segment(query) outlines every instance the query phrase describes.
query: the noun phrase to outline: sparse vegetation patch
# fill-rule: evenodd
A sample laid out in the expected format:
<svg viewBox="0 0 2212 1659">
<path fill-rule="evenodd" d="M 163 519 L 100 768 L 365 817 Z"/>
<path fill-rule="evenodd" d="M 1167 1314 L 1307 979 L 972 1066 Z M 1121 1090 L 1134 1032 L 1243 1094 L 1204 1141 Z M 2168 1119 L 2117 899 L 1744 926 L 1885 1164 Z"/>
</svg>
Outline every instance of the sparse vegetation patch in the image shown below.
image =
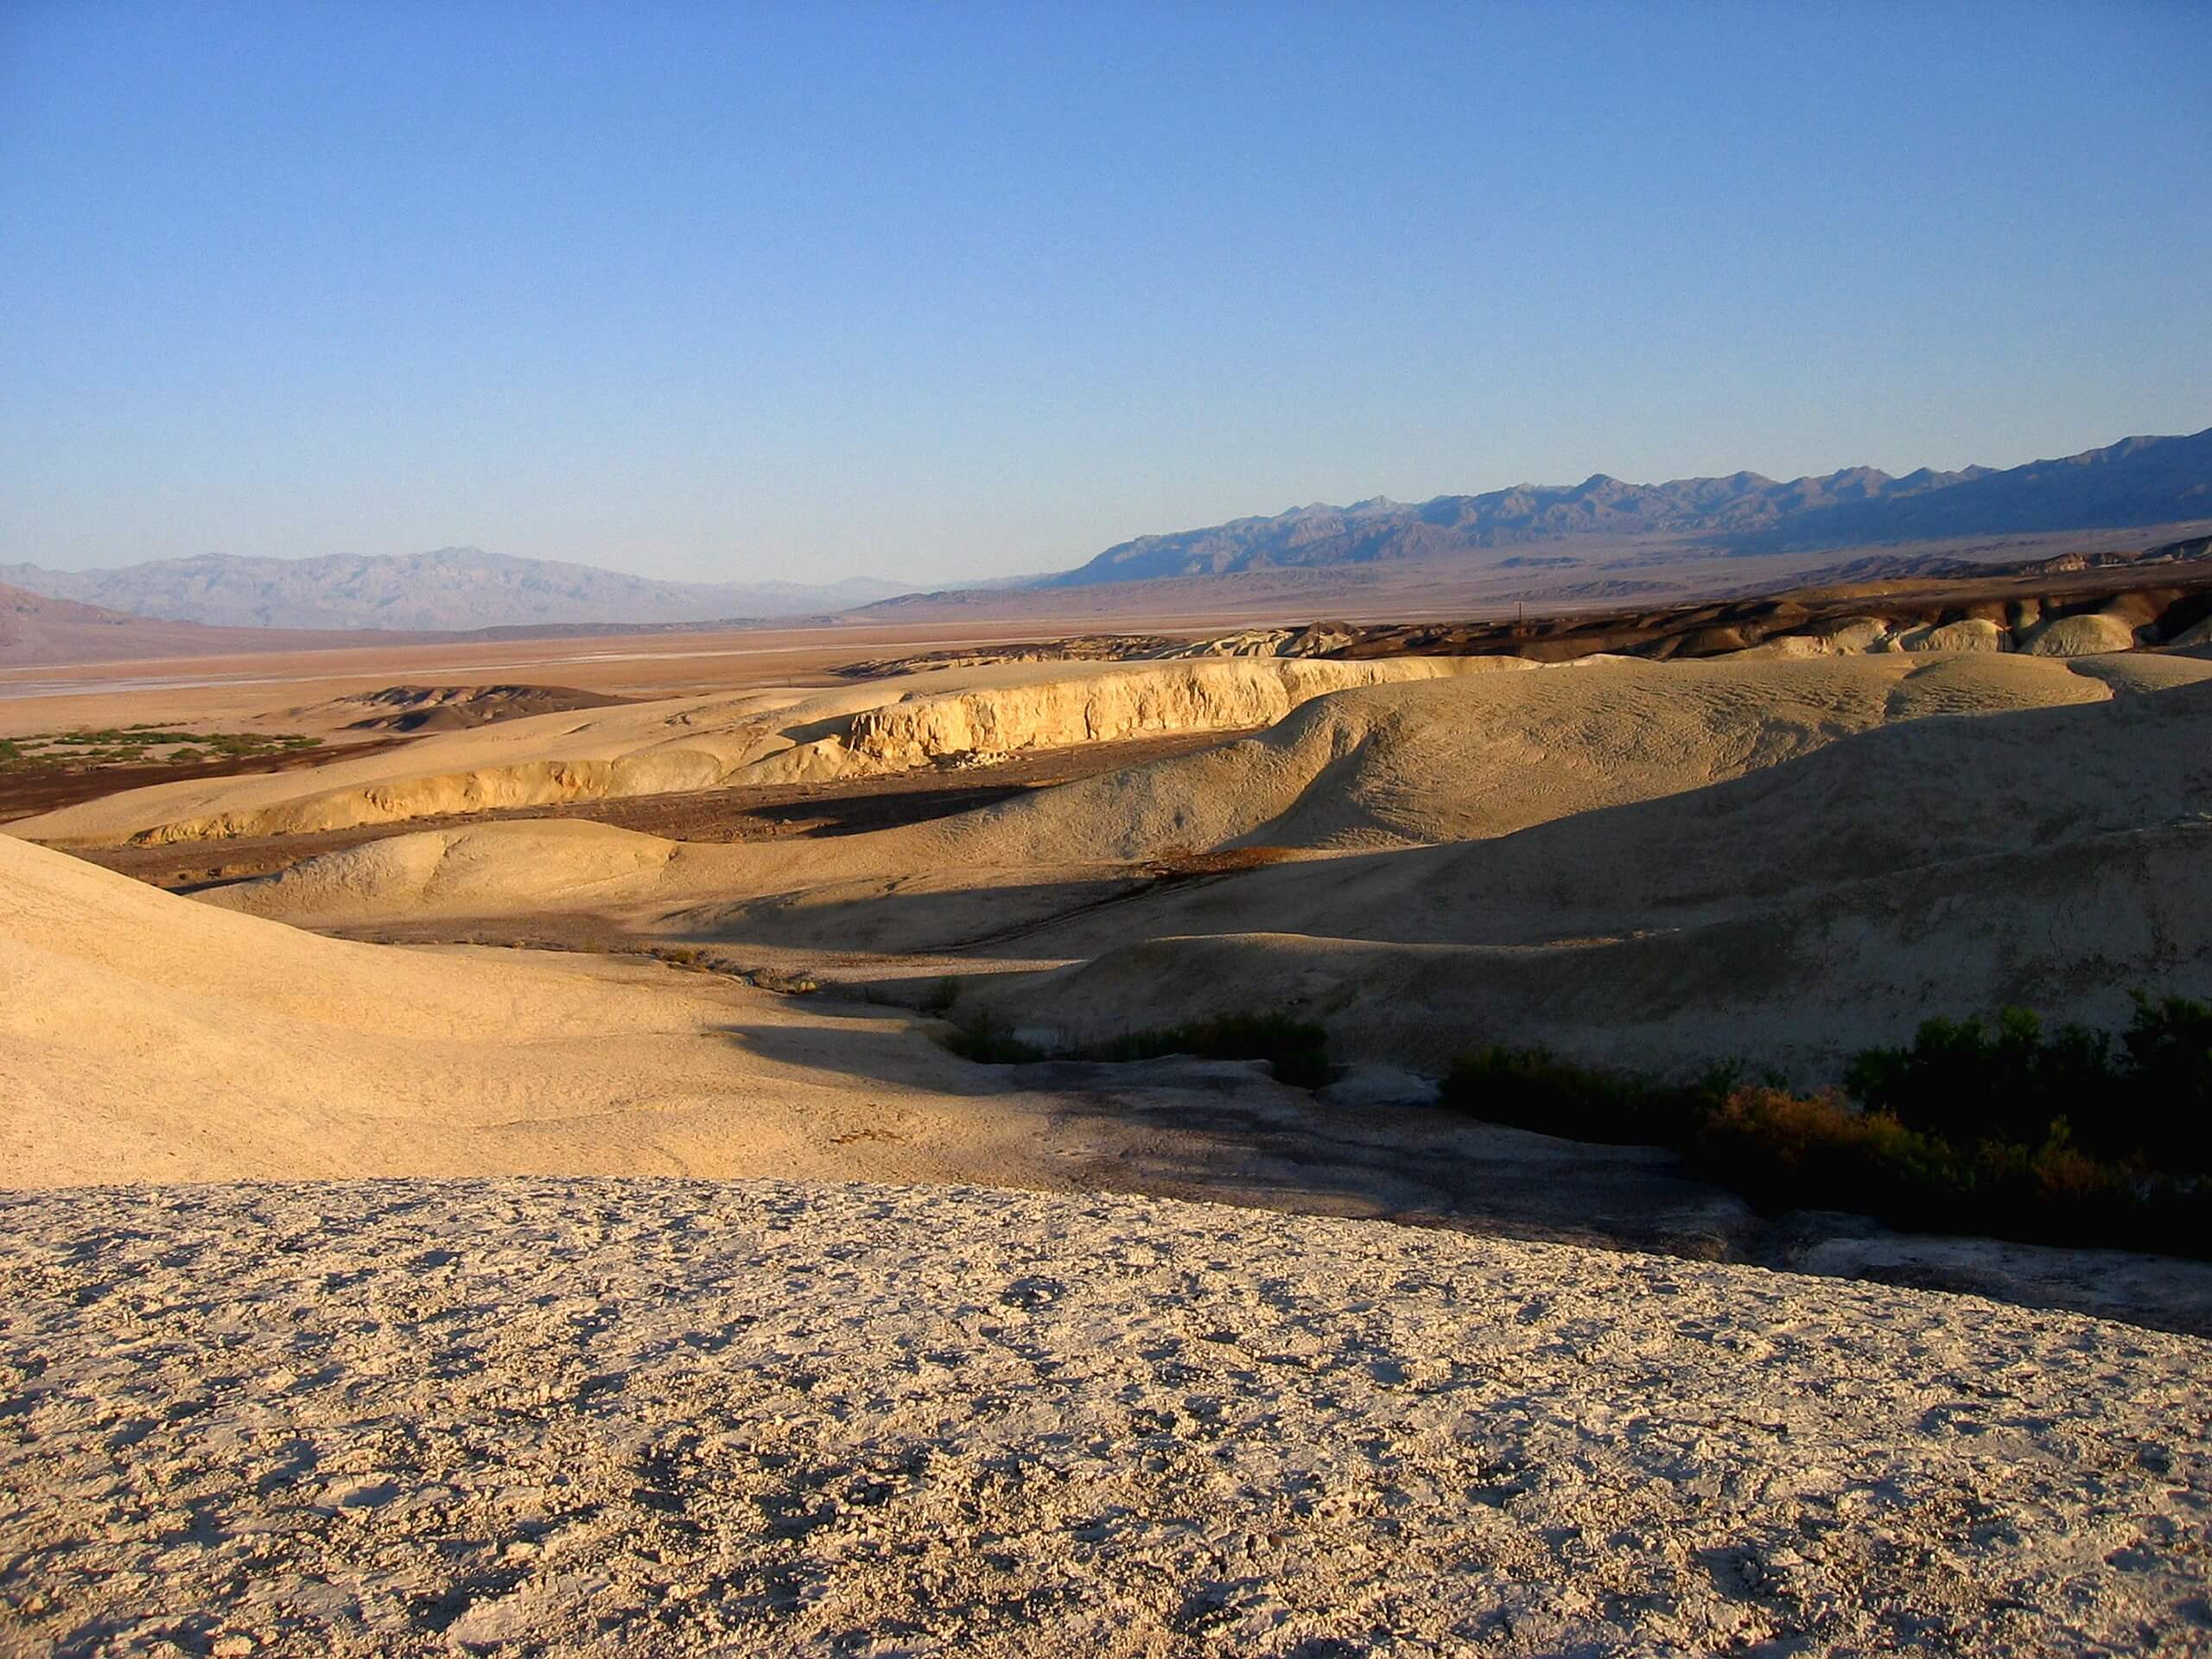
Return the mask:
<svg viewBox="0 0 2212 1659">
<path fill-rule="evenodd" d="M 285 754 L 321 747 L 321 739 L 298 734 L 205 733 L 142 724 L 121 728 L 40 733 L 0 741 L 0 772 L 56 767 L 73 771 L 123 766 L 188 765 Z"/>
<path fill-rule="evenodd" d="M 2184 998 L 2137 995 L 2133 1020 L 2117 1039 L 2074 1025 L 2049 1033 L 2031 1011 L 2007 1008 L 1993 1021 L 1929 1020 L 1908 1047 L 1869 1049 L 1851 1060 L 1840 1088 L 1808 1095 L 1748 1080 L 1742 1066 L 1725 1066 L 1691 1081 L 1671 1081 L 1580 1065 L 1539 1048 L 1486 1047 L 1457 1061 L 1443 1083 L 1442 1104 L 1476 1117 L 1573 1139 L 1675 1147 L 1691 1173 L 1738 1192 L 1762 1210 L 1828 1209 L 1869 1214 L 1904 1228 L 2212 1256 L 2212 1007 Z"/>
<path fill-rule="evenodd" d="M 1325 1085 L 1332 1073 L 1324 1028 L 1283 1014 L 1245 1014 L 1143 1031 L 1051 1052 L 1018 1039 L 994 1015 L 981 1012 L 954 1027 L 945 1041 L 954 1052 L 980 1064 L 1025 1064 L 1055 1058 L 1119 1064 L 1181 1054 L 1205 1059 L 1267 1061 L 1277 1080 L 1300 1088 Z"/>
</svg>

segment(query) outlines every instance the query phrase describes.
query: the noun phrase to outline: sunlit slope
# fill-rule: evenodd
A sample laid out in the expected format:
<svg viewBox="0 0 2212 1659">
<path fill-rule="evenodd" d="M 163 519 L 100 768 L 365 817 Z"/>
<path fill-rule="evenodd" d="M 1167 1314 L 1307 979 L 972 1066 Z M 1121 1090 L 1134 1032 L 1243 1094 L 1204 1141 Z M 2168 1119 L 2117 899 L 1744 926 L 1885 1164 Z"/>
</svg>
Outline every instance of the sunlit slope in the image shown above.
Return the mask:
<svg viewBox="0 0 2212 1659">
<path fill-rule="evenodd" d="M 809 925 L 785 899 L 796 893 L 864 902 L 884 887 L 976 889 L 980 905 L 1023 872 L 1109 865 L 1245 846 L 1320 851 L 1490 837 L 1561 817 L 1698 788 L 1803 754 L 1855 732 L 1924 715 L 2031 709 L 2112 698 L 2114 684 L 2059 662 L 2001 657 L 1930 658 L 1899 657 L 1658 664 L 1618 660 L 1357 688 L 1307 700 L 1264 734 L 1198 753 L 1061 786 L 935 823 L 871 834 L 771 846 L 679 845 L 586 824 L 508 823 L 429 831 L 307 861 L 282 877 L 211 893 L 211 901 L 296 921 L 333 922 L 435 912 L 493 917 L 562 908 L 741 904 L 749 897 L 776 898 L 772 927 Z M 896 912 L 871 921 L 871 934 L 895 938 Z M 2202 678 L 2212 665 L 2184 663 L 2183 671 Z"/>
<path fill-rule="evenodd" d="M 1306 705 L 1267 733 L 1215 749 L 1043 791 L 948 822 L 936 837 L 957 858 L 993 864 L 1038 864 L 1155 857 L 1166 853 L 1252 845 L 1320 849 L 1447 842 L 1492 836 L 1595 808 L 1679 792 L 1774 765 L 1858 731 L 1930 714 L 1982 712 L 2105 700 L 2112 688 L 2054 663 L 2003 658 L 1936 659 L 1892 657 L 1801 662 L 1719 661 L 1665 664 L 1624 659 L 1592 660 L 1511 676 L 1345 692 Z"/>
<path fill-rule="evenodd" d="M 541 1172 L 734 1174 L 849 1173 L 833 1136 L 878 1119 L 908 1091 L 877 1078 L 862 1084 L 818 1066 L 775 1064 L 752 1052 L 737 1032 L 781 1027 L 792 1053 L 815 1040 L 804 1010 L 707 976 L 683 976 L 637 962 L 509 951 L 430 953 L 339 942 L 170 896 L 58 854 L 0 836 L 0 1179 L 18 1186 L 96 1181 Z M 873 1034 L 868 1020 L 839 1025 L 842 1042 Z"/>
<path fill-rule="evenodd" d="M 2011 1001 L 2113 1023 L 2132 987 L 2212 993 L 2207 815 L 2212 811 L 2212 689 L 2203 663 L 2099 674 L 2063 662 L 1987 656 L 1662 664 L 1611 663 L 1343 692 L 1305 705 L 1261 738 L 1056 790 L 950 821 L 871 835 L 750 846 L 683 845 L 588 823 L 506 823 L 402 836 L 208 895 L 208 904 L 320 924 L 590 913 L 643 935 L 822 953 L 847 978 L 881 957 L 964 950 L 1074 968 L 974 988 L 1018 1021 L 1078 1034 L 1236 1009 L 1291 1007 L 1326 1020 L 1348 1052 L 1439 1064 L 1473 1041 L 1545 1042 L 1594 1057 L 1675 1067 L 1740 1052 L 1818 1077 L 1848 1047 L 1903 1036 L 1928 1012 L 1970 1013 Z M 1263 868 L 1161 880 L 1175 850 L 1287 844 L 1303 855 Z"/>
<path fill-rule="evenodd" d="M 2018 709 L 1964 718 L 1915 720 L 1853 734 L 1781 763 L 1703 787 L 1557 817 L 1499 837 L 1262 869 L 1185 896 L 1165 895 L 1154 908 L 1160 921 L 1207 920 L 1352 937 L 1446 943 L 1537 944 L 1639 926 L 1674 926 L 1741 912 L 1843 882 L 1993 855 L 2024 853 L 2207 821 L 2212 804 L 2212 683 L 2080 705 Z"/>
<path fill-rule="evenodd" d="M 18 823 L 16 834 L 59 844 L 158 842 L 310 832 L 493 810 L 721 787 L 875 776 L 1034 749 L 1188 732 L 1243 730 L 1271 723 L 1308 699 L 1345 688 L 1503 671 L 1527 665 L 1503 658 L 1412 658 L 1350 663 L 1236 659 L 1152 664 L 1027 664 L 964 669 L 814 692 L 774 692 L 691 698 L 541 715 L 426 739 L 399 749 L 339 760 L 311 772 L 181 782 L 130 791 Z"/>
<path fill-rule="evenodd" d="M 1964 658 L 1662 664 L 1611 661 L 1491 680 L 1342 694 L 1310 704 L 1260 738 L 1027 797 L 893 838 L 855 837 L 800 862 L 728 868 L 711 898 L 693 882 L 658 882 L 658 925 L 790 946 L 914 952 L 1018 931 L 1020 954 L 1050 960 L 1090 955 L 1148 933 L 1261 930 L 1446 941 L 1471 938 L 1547 940 L 1631 925 L 1618 912 L 1637 896 L 1611 888 L 1687 857 L 1713 894 L 1754 899 L 1775 878 L 1759 866 L 1836 823 L 1841 857 L 1923 857 L 1911 826 L 1884 806 L 1885 760 L 1839 758 L 1817 776 L 1835 779 L 1840 808 L 1781 806 L 1755 832 L 1705 827 L 1690 802 L 1734 778 L 1781 778 L 1810 759 L 1879 729 L 1948 729 L 1964 760 L 1932 762 L 1910 785 L 1940 793 L 1959 764 L 1971 765 L 1980 720 L 2109 702 L 2115 688 L 2054 662 Z M 1224 879 L 1178 881 L 1109 906 L 1086 903 L 1116 868 L 1238 848 L 1388 853 L 1294 861 Z M 1610 810 L 1671 798 L 1681 815 L 1653 847 L 1619 853 L 1576 842 Z M 1514 833 L 1552 824 L 1563 851 L 1517 850 Z M 1970 823 L 1950 832 L 1952 847 L 1977 848 Z M 1840 868 L 1824 852 L 1807 861 L 1818 873 Z M 2070 799 L 2063 775 L 2045 794 Z M 1493 874 L 1484 860 L 1515 861 Z"/>
</svg>

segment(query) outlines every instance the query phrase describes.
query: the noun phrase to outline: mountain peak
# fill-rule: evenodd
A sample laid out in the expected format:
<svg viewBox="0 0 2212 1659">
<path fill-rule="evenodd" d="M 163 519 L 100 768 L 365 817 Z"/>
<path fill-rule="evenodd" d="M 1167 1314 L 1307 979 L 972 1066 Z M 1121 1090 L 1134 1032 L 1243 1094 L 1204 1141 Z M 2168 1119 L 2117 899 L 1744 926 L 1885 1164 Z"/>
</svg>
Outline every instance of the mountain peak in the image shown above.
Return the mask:
<svg viewBox="0 0 2212 1659">
<path fill-rule="evenodd" d="M 1124 543 L 1044 586 L 1230 574 L 1262 569 L 1319 569 L 1398 560 L 1491 558 L 1494 550 L 1548 540 L 1643 536 L 1696 539 L 1719 551 L 1753 551 L 1789 546 L 1849 547 L 1885 541 L 2182 523 L 2212 517 L 2212 431 L 2188 437 L 2133 438 L 2056 463 L 2038 462 L 1999 473 L 1975 467 L 1949 474 L 1923 467 L 1899 479 L 1866 465 L 1779 483 L 1755 471 L 1639 486 L 1599 471 L 1575 486 L 1520 485 L 1474 496 L 1439 496 L 1414 507 L 1375 497 L 1344 510 L 1316 504 L 1271 519 L 1251 519 Z"/>
</svg>

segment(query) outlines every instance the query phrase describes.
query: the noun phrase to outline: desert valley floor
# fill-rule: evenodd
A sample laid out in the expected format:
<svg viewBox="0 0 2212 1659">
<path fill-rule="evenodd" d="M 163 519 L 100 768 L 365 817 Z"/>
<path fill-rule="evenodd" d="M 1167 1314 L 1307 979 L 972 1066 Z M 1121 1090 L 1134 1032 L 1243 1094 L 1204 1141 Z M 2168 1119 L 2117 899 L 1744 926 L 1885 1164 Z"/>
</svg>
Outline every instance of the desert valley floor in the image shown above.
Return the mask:
<svg viewBox="0 0 2212 1659">
<path fill-rule="evenodd" d="M 0 1652 L 2196 1652 L 2212 1648 L 2212 1266 L 2191 1259 L 1904 1232 L 1841 1213 L 1765 1214 L 1657 1147 L 1569 1141 L 1438 1109 L 1436 1078 L 1481 1044 L 1540 1045 L 1586 1064 L 1673 1077 L 1736 1058 L 1809 1090 L 1861 1048 L 2012 1003 L 2113 1030 L 2136 988 L 2212 997 L 2212 662 L 2202 645 L 2126 651 L 2094 629 L 1946 634 L 1872 620 L 1698 659 L 1268 656 L 1250 641 L 1062 658 L 931 639 L 931 660 L 847 677 L 822 645 L 503 650 L 496 681 L 438 658 L 48 671 L 0 703 L 0 734 L 174 728 L 198 745 L 118 740 L 123 789 L 35 780 L 0 834 Z M 1096 1058 L 1118 1036 L 1263 1010 L 1323 1027 L 1334 1070 L 1308 1088 L 1249 1060 Z M 1006 1033 L 1013 1064 L 963 1058 L 961 1033 Z"/>
</svg>

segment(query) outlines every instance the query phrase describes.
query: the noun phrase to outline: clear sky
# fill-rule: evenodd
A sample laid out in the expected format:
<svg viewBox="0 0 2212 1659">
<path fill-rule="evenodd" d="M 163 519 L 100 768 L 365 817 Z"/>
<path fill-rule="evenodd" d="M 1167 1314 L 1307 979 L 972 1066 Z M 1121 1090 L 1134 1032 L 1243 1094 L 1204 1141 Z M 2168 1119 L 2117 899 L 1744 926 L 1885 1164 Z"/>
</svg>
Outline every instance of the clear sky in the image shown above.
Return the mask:
<svg viewBox="0 0 2212 1659">
<path fill-rule="evenodd" d="M 196 553 L 406 552 L 456 543 L 689 578 L 983 575 L 1065 567 L 1120 539 L 1308 502 L 1476 491 L 1523 480 L 2013 463 L 2212 418 L 2212 4 L 1297 6 L 423 4 L 0 3 L 0 557 L 73 568 Z"/>
</svg>

